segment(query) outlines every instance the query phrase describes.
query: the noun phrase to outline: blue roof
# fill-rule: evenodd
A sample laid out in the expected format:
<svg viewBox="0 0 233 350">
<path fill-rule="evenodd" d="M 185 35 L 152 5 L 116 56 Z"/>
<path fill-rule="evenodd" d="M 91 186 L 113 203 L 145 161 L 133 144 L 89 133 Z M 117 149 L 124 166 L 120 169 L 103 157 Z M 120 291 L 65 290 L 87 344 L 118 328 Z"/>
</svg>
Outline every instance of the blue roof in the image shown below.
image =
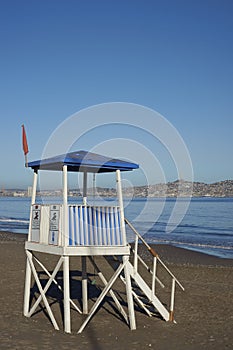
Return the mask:
<svg viewBox="0 0 233 350">
<path fill-rule="evenodd" d="M 35 170 L 55 170 L 62 171 L 63 165 L 67 165 L 68 171 L 79 172 L 87 171 L 88 172 L 99 172 L 97 173 L 106 172 L 112 172 L 118 170 L 124 171 L 128 171 L 139 168 L 139 165 L 134 163 L 129 162 L 118 159 L 115 159 L 104 156 L 86 151 L 81 150 L 81 151 L 72 152 L 65 154 L 45 159 L 29 162 L 28 166 Z"/>
</svg>

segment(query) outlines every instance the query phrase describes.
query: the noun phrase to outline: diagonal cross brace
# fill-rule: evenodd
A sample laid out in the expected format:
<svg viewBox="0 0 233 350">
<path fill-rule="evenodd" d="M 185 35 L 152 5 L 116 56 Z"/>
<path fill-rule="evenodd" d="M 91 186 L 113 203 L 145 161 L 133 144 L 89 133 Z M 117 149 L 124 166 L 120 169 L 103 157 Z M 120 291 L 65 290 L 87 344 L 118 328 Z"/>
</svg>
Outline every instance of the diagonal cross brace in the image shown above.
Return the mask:
<svg viewBox="0 0 233 350">
<path fill-rule="evenodd" d="M 58 330 L 59 330 L 58 324 L 57 323 L 54 317 L 51 309 L 48 302 L 43 289 L 42 287 L 34 265 L 33 262 L 31 254 L 28 253 L 28 251 L 26 251 L 27 257 L 30 264 L 31 269 L 35 279 L 37 285 L 45 306 L 48 312 L 50 318 L 55 329 Z M 51 278 L 50 285 L 52 281 L 52 279 Z"/>
<path fill-rule="evenodd" d="M 50 286 L 53 281 L 55 281 L 55 277 L 61 266 L 63 262 L 63 258 L 61 257 L 58 262 L 52 274 L 52 275 L 48 273 L 45 271 L 48 275 L 50 277 L 43 290 L 43 291 L 45 295 Z M 37 307 L 41 301 L 42 299 L 42 295 L 40 295 L 34 304 L 29 313 L 28 316 L 31 317 L 31 316 L 35 311 Z M 40 266 L 42 265 L 35 257 L 35 259 L 40 265 Z"/>
<path fill-rule="evenodd" d="M 52 276 L 43 264 L 34 256 L 34 258 L 37 262 L 42 268 L 49 277 L 51 277 Z M 81 314 L 82 314 L 82 312 L 78 306 L 76 305 L 72 299 L 70 299 L 70 302 L 77 311 Z M 53 281 L 61 292 L 63 293 L 63 289 L 62 288 L 58 283 L 55 278 L 55 277 L 54 275 Z M 60 264 L 59 268 L 61 266 Z"/>
<path fill-rule="evenodd" d="M 125 320 L 127 324 L 129 324 L 128 317 L 122 306 L 119 301 L 116 295 L 112 289 L 111 288 L 109 292 L 115 303 L 120 313 L 121 313 Z M 92 257 L 89 257 L 89 259 L 92 264 L 97 271 L 97 273 L 99 277 L 104 284 L 105 286 L 109 283 L 108 282 L 103 274 L 99 269 L 94 260 Z"/>
<path fill-rule="evenodd" d="M 88 323 L 98 308 L 100 304 L 108 292 L 111 288 L 114 283 L 124 268 L 127 262 L 126 260 L 124 263 L 119 265 L 119 266 L 103 290 L 90 311 L 89 315 L 88 316 L 81 326 L 78 331 L 78 333 L 81 333 Z"/>
</svg>

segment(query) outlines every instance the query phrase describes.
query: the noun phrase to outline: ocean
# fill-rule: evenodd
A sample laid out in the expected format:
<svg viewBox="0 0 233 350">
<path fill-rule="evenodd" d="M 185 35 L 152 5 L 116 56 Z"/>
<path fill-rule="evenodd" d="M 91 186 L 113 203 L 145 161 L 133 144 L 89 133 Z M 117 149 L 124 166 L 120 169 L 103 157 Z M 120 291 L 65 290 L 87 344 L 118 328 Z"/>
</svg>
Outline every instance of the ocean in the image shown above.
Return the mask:
<svg viewBox="0 0 233 350">
<path fill-rule="evenodd" d="M 148 243 L 163 244 L 170 244 L 175 246 L 197 251 L 223 258 L 229 258 L 233 259 L 233 198 L 206 198 L 192 198 L 190 205 L 186 199 L 181 199 L 181 206 L 178 213 L 177 211 L 175 198 L 159 199 L 155 198 L 151 199 L 138 198 L 131 200 L 125 199 L 125 216 L 129 220 Z M 29 222 L 30 198 L 8 197 L 0 197 L 0 231 L 8 231 L 16 233 L 27 233 Z M 58 198 L 46 198 L 47 203 L 58 203 Z M 133 234 L 127 228 L 128 241 L 133 240 Z M 189 206 L 186 213 L 182 219 L 182 207 Z M 80 203 L 80 199 L 70 198 L 70 203 Z M 105 199 L 111 205 L 112 199 Z M 173 210 L 175 214 L 172 216 Z"/>
</svg>

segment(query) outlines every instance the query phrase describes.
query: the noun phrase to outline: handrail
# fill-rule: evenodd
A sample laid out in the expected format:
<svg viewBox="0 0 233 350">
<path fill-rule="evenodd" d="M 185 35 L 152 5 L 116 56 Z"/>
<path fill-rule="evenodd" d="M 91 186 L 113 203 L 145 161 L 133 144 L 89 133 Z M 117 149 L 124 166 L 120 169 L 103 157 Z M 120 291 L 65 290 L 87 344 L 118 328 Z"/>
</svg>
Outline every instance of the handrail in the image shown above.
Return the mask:
<svg viewBox="0 0 233 350">
<path fill-rule="evenodd" d="M 158 256 L 157 258 L 161 264 L 166 270 L 175 281 L 184 292 L 185 289 L 182 285 L 174 275 L 163 262 Z"/>
<path fill-rule="evenodd" d="M 125 218 L 125 222 L 131 229 L 142 242 L 146 247 L 150 253 L 151 253 L 153 257 L 157 258 L 158 260 L 161 264 L 166 270 L 169 274 L 175 281 L 183 291 L 185 290 L 181 283 L 178 280 L 174 275 L 163 262 L 160 258 L 157 252 L 151 247 L 150 246 L 143 238 L 130 222 Z"/>
<path fill-rule="evenodd" d="M 146 263 L 140 256 L 139 254 L 137 257 L 138 259 L 141 263 L 151 275 L 153 275 L 153 271 L 151 269 Z M 162 288 L 165 288 L 165 286 L 160 280 L 157 276 L 155 277 L 157 282 L 159 283 Z M 135 251 L 131 246 L 131 248 L 133 252 L 134 254 L 135 252 Z"/>
<path fill-rule="evenodd" d="M 158 257 L 158 254 L 154 251 L 152 247 L 149 246 L 149 245 L 138 232 L 130 222 L 125 218 L 124 217 L 125 221 L 125 222 L 131 229 L 139 238 L 142 242 L 142 243 L 147 247 L 148 251 L 153 255 L 151 256 Z"/>
</svg>

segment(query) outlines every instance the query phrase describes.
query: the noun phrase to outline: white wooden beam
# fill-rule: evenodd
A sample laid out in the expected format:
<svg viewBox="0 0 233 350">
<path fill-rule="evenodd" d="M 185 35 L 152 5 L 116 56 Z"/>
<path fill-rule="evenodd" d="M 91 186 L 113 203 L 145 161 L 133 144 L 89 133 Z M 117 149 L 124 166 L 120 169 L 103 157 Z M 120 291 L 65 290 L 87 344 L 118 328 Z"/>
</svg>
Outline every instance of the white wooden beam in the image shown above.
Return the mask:
<svg viewBox="0 0 233 350">
<path fill-rule="evenodd" d="M 82 262 L 82 296 L 83 310 L 83 314 L 88 314 L 88 296 L 87 279 L 87 271 L 86 260 L 86 256 L 82 256 L 81 260 Z"/>
<path fill-rule="evenodd" d="M 64 331 L 67 333 L 71 333 L 71 327 L 70 308 L 70 287 L 69 268 L 69 258 L 68 256 L 64 256 L 63 259 L 63 273 L 64 293 Z"/>
<path fill-rule="evenodd" d="M 27 255 L 26 262 L 26 269 L 25 282 L 24 299 L 24 316 L 29 317 L 28 315 L 29 311 L 30 296 L 31 282 L 31 274 L 32 274 L 30 265 L 28 256 Z M 28 251 L 28 255 L 31 255 L 31 252 Z"/>
</svg>

